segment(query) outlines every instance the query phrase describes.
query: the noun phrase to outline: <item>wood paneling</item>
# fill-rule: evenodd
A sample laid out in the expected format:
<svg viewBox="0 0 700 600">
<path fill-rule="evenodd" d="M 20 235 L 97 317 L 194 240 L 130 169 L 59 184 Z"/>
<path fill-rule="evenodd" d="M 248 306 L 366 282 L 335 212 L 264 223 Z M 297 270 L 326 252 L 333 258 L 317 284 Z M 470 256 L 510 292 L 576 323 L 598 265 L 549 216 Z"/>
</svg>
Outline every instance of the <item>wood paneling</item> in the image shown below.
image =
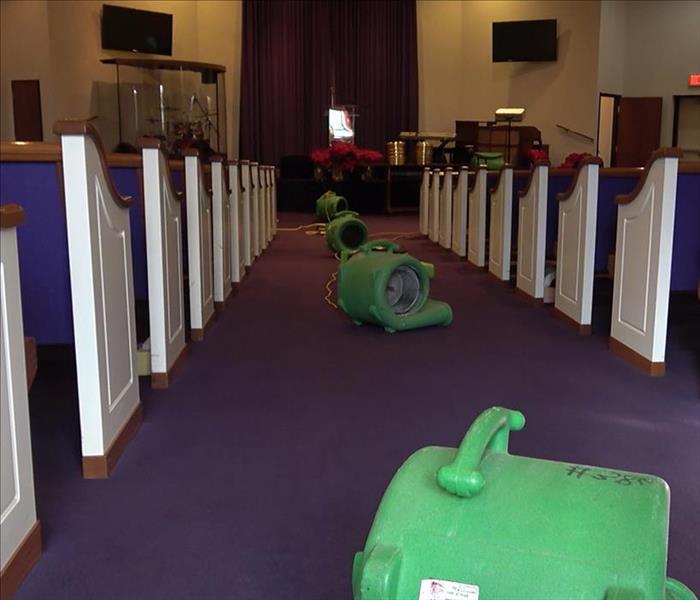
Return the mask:
<svg viewBox="0 0 700 600">
<path fill-rule="evenodd" d="M 41 108 L 40 85 L 38 80 L 13 80 L 11 84 L 13 103 L 13 112 L 15 139 L 19 141 L 43 141 L 43 126 Z"/>
</svg>

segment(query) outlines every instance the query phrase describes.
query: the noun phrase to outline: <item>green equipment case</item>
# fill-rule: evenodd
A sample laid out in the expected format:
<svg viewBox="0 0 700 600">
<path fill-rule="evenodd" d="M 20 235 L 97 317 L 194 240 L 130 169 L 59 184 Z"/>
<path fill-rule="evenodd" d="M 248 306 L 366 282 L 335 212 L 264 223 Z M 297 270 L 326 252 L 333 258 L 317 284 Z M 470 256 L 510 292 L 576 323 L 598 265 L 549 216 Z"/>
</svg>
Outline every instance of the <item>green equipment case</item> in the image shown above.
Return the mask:
<svg viewBox="0 0 700 600">
<path fill-rule="evenodd" d="M 489 170 L 499 170 L 504 166 L 505 162 L 502 153 L 494 152 L 475 152 L 472 158 L 470 165 L 473 169 L 475 169 L 481 166 L 485 167 Z"/>
<path fill-rule="evenodd" d="M 689 588 L 666 576 L 669 506 L 669 488 L 664 480 L 651 475 L 509 455 L 508 450 L 509 433 L 524 428 L 525 418 L 520 412 L 494 406 L 481 414 L 471 426 L 458 449 L 431 446 L 417 451 L 398 470 L 382 499 L 364 549 L 355 556 L 352 581 L 355 600 L 625 600 L 698 600 Z"/>
<path fill-rule="evenodd" d="M 332 191 L 327 191 L 317 199 L 315 207 L 316 211 L 316 215 L 319 220 L 325 222 L 329 222 L 336 217 L 339 212 L 348 210 L 349 206 L 345 197 L 336 195 L 336 193 Z"/>
<path fill-rule="evenodd" d="M 361 245 L 368 241 L 368 231 L 366 226 L 359 216 L 357 212 L 346 210 L 338 213 L 326 227 L 326 242 L 329 249 L 334 253 L 338 254 L 355 252 Z"/>
<path fill-rule="evenodd" d="M 392 333 L 398 330 L 407 330 L 436 325 L 449 325 L 452 320 L 452 309 L 447 303 L 429 299 L 430 279 L 434 273 L 434 266 L 422 262 L 410 255 L 402 252 L 399 245 L 387 240 L 378 240 L 363 244 L 355 254 L 342 254 L 338 275 L 338 305 L 356 324 L 369 323 L 383 326 L 386 331 Z"/>
</svg>

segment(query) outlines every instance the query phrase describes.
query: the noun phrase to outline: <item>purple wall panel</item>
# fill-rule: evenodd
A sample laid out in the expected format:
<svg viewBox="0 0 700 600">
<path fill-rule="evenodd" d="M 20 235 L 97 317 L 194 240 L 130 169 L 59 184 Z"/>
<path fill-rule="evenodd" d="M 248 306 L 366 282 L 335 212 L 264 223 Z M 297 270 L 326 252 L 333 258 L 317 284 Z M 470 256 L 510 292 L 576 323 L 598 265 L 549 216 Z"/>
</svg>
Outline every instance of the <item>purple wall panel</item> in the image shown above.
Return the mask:
<svg viewBox="0 0 700 600">
<path fill-rule="evenodd" d="M 24 163 L 2 162 L 0 166 L 0 203 L 18 203 L 25 209 L 26 221 L 17 228 L 24 327 L 25 336 L 34 336 L 39 344 L 64 344 L 73 342 L 73 328 L 64 197 L 56 163 Z"/>
<path fill-rule="evenodd" d="M 142 175 L 141 169 L 133 167 L 119 168 L 111 167 L 109 171 L 118 192 L 123 196 L 132 196 L 133 202 L 129 209 L 133 266 L 134 292 L 136 300 L 147 300 L 148 296 L 145 220 L 145 208 L 141 181 Z"/>
<path fill-rule="evenodd" d="M 678 179 L 677 190 L 677 197 L 674 228 L 673 253 L 671 276 L 671 291 L 696 291 L 700 277 L 700 174 L 681 174 Z"/>
</svg>

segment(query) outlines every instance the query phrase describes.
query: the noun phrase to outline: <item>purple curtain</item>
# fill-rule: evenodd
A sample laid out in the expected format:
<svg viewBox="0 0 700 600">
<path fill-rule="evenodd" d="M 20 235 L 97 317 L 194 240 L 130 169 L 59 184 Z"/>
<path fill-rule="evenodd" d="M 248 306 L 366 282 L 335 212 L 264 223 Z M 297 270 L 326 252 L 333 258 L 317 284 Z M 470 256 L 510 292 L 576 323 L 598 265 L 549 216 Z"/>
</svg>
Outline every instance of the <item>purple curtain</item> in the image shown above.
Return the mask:
<svg viewBox="0 0 700 600">
<path fill-rule="evenodd" d="M 382 151 L 384 142 L 396 138 L 399 131 L 417 129 L 418 106 L 416 8 L 414 0 L 246 0 L 243 7 L 243 37 L 241 90 L 240 157 L 276 164 L 283 155 L 306 154 L 314 148 L 327 145 L 327 110 L 330 103 L 331 87 L 335 87 L 335 104 L 356 104 L 359 116 L 356 123 L 356 144 Z"/>
</svg>

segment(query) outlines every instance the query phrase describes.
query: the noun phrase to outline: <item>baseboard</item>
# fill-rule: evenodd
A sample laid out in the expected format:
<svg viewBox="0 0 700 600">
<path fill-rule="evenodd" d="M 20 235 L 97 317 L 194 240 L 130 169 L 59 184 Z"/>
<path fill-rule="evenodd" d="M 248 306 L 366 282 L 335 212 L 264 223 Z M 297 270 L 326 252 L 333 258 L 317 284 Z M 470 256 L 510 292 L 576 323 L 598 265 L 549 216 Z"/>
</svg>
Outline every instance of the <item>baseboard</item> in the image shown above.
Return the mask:
<svg viewBox="0 0 700 600">
<path fill-rule="evenodd" d="M 216 307 L 207 321 L 202 328 L 190 328 L 190 340 L 200 342 L 204 340 L 204 336 L 206 331 L 211 325 L 217 317 Z"/>
<path fill-rule="evenodd" d="M 19 545 L 8 561 L 4 568 L 0 572 L 0 597 L 4 600 L 9 600 L 16 592 L 26 577 L 39 559 L 42 553 L 42 545 L 41 526 L 39 521 L 36 521 Z"/>
<path fill-rule="evenodd" d="M 82 460 L 83 476 L 86 479 L 101 479 L 108 478 L 126 447 L 133 438 L 141 425 L 143 421 L 143 412 L 142 405 L 139 403 L 135 408 L 130 416 L 110 445 L 105 455 L 99 456 L 83 456 Z"/>
<path fill-rule="evenodd" d="M 660 377 L 665 375 L 665 362 L 653 362 L 635 351 L 613 337 L 609 337 L 609 350 L 614 354 L 640 369 L 647 374 L 653 377 Z"/>
<path fill-rule="evenodd" d="M 587 336 L 591 335 L 592 329 L 590 324 L 585 325 L 578 322 L 555 307 L 553 308 L 553 313 L 552 313 L 554 317 L 576 330 L 579 334 L 583 336 Z"/>
<path fill-rule="evenodd" d="M 532 296 L 528 293 L 517 287 L 517 283 L 514 289 L 517 296 L 518 296 L 530 304 L 534 306 L 541 306 L 543 303 L 543 298 L 536 298 Z"/>
<path fill-rule="evenodd" d="M 167 372 L 163 373 L 151 373 L 151 387 L 154 389 L 167 389 L 171 379 L 182 367 L 188 354 L 188 348 L 186 344 Z"/>
<path fill-rule="evenodd" d="M 36 338 L 32 337 L 25 337 L 24 340 L 27 385 L 28 391 L 31 387 L 37 374 L 38 363 L 37 358 L 37 349 Z"/>
</svg>

